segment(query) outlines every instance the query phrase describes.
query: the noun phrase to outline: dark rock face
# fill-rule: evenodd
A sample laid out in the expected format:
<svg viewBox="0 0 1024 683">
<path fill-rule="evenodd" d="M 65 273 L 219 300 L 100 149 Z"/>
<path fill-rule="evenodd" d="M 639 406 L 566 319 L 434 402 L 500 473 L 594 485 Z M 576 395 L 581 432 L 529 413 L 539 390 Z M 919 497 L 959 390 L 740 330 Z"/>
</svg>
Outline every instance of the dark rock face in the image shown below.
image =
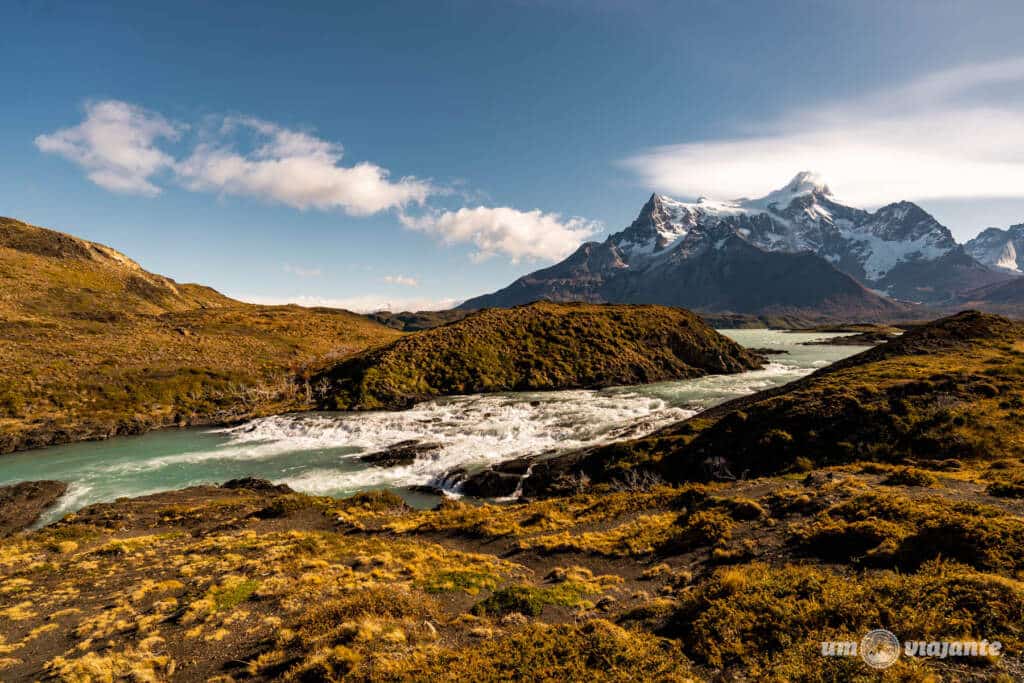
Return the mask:
<svg viewBox="0 0 1024 683">
<path fill-rule="evenodd" d="M 420 484 L 416 485 L 411 485 L 404 488 L 406 490 L 412 493 L 441 497 L 445 497 L 445 490 L 439 487 L 427 484 Z"/>
<path fill-rule="evenodd" d="M 276 485 L 266 479 L 251 477 L 246 477 L 230 480 L 221 485 L 221 488 L 230 489 L 244 489 L 261 492 L 286 494 L 294 491 L 286 484 Z"/>
<path fill-rule="evenodd" d="M 411 465 L 419 456 L 434 454 L 441 450 L 442 444 L 430 442 L 426 443 L 413 440 L 409 440 L 396 443 L 381 451 L 363 455 L 359 457 L 360 461 L 380 467 L 390 467 Z"/>
<path fill-rule="evenodd" d="M 933 260 L 914 261 L 898 264 L 873 285 L 902 299 L 929 304 L 946 305 L 953 303 L 966 292 L 982 287 L 1004 283 L 1014 278 L 1004 271 L 985 266 L 966 253 L 962 246 L 958 245 L 948 253 Z"/>
<path fill-rule="evenodd" d="M 497 469 L 488 469 L 473 475 L 466 479 L 460 487 L 459 492 L 471 496 L 482 498 L 503 498 L 511 496 L 516 492 L 522 479 L 522 475 L 501 471 Z"/>
<path fill-rule="evenodd" d="M 848 275 L 842 273 L 826 261 L 810 253 L 769 252 L 752 245 L 737 235 L 726 235 L 715 247 L 694 254 L 670 253 L 642 273 L 618 283 L 619 291 L 611 292 L 613 296 L 701 310 L 726 311 L 744 313 L 813 311 L 842 317 L 867 318 L 898 313 L 900 307 L 870 292 Z"/>
<path fill-rule="evenodd" d="M 849 346 L 872 346 L 883 343 L 900 335 L 883 331 L 867 331 L 860 333 L 836 337 L 815 341 L 804 342 L 803 345 L 809 346 L 826 345 Z"/>
<path fill-rule="evenodd" d="M 47 481 L 26 482 L 0 487 L 0 537 L 6 536 L 28 527 L 37 520 L 44 511 L 55 503 L 67 491 L 67 484 L 57 481 Z"/>
<path fill-rule="evenodd" d="M 504 498 L 514 495 L 520 488 L 522 482 L 529 476 L 535 457 L 528 456 L 500 463 L 490 468 L 472 474 L 458 473 L 453 477 L 451 472 L 447 476 L 447 480 L 458 479 L 457 489 L 460 493 L 471 496 L 485 498 Z"/>
</svg>

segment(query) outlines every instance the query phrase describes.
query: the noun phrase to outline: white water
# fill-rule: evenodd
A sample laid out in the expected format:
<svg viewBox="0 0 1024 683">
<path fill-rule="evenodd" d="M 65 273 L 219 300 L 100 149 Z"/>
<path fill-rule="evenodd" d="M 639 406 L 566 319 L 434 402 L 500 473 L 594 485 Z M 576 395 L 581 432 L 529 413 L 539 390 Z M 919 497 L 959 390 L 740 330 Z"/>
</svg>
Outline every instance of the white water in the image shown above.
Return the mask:
<svg viewBox="0 0 1024 683">
<path fill-rule="evenodd" d="M 833 335 L 757 330 L 727 330 L 723 333 L 750 347 L 778 348 L 790 353 L 771 357 L 765 369 L 739 374 L 596 391 L 584 390 L 461 396 L 426 402 L 408 410 L 355 413 L 309 413 L 261 418 L 233 428 L 162 431 L 140 436 L 56 447 L 0 457 L 0 484 L 36 479 L 56 479 L 70 483 L 69 491 L 41 522 L 49 522 L 84 505 L 250 475 L 267 478 L 305 492 L 340 496 L 371 488 L 395 488 L 415 502 L 427 502 L 403 492 L 405 486 L 429 483 L 456 467 L 477 467 L 531 453 L 568 449 L 642 435 L 692 415 L 724 400 L 783 384 L 862 349 L 844 346 L 801 346 L 801 342 Z M 358 456 L 410 439 L 442 444 L 439 452 L 419 458 L 411 466 L 384 468 L 360 463 Z"/>
</svg>

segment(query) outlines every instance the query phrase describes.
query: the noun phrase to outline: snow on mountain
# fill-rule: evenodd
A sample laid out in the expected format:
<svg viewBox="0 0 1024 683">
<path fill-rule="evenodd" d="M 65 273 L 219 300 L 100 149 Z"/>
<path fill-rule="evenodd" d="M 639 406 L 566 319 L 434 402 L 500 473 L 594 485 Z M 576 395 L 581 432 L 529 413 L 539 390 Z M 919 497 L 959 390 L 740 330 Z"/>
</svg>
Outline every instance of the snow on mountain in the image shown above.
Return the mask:
<svg viewBox="0 0 1024 683">
<path fill-rule="evenodd" d="M 813 252 L 876 291 L 912 301 L 949 299 L 961 287 L 956 277 L 947 284 L 933 282 L 928 266 L 944 259 L 953 261 L 959 270 L 966 269 L 970 287 L 987 282 L 983 267 L 975 273 L 948 229 L 914 203 L 901 201 L 870 212 L 840 203 L 822 176 L 807 171 L 799 173 L 781 188 L 757 199 L 718 200 L 703 198 L 694 203 L 681 202 L 662 195 L 653 195 L 631 227 L 610 238 L 628 267 L 635 268 L 676 248 L 693 255 L 709 245 L 709 234 L 720 232 L 722 225 L 762 250 L 784 252 Z M 722 244 L 720 236 L 713 243 Z"/>
<path fill-rule="evenodd" d="M 966 243 L 965 248 L 968 253 L 982 263 L 1016 274 L 1024 271 L 1024 224 L 1019 224 L 1004 230 L 997 228 L 988 228 Z"/>
<path fill-rule="evenodd" d="M 810 195 L 819 195 L 831 197 L 831 190 L 823 178 L 818 174 L 808 171 L 799 172 L 785 187 L 774 191 L 759 199 L 754 200 L 740 199 L 737 203 L 751 210 L 761 209 L 766 210 L 774 208 L 786 209 L 795 199 Z"/>
</svg>

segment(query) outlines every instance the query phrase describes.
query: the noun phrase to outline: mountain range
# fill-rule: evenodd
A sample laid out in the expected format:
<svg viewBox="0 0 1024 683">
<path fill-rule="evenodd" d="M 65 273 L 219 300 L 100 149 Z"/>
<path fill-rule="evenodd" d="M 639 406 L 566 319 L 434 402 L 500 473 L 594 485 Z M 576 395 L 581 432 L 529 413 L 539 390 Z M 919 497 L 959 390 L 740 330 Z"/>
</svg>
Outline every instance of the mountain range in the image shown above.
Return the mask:
<svg viewBox="0 0 1024 683">
<path fill-rule="evenodd" d="M 817 175 L 802 171 L 782 188 L 760 198 L 720 201 L 704 198 L 690 204 L 654 193 L 630 226 L 600 242 L 586 242 L 562 262 L 522 277 L 504 289 L 466 301 L 460 307 L 466 309 L 516 305 L 539 299 L 626 303 L 656 303 L 683 306 L 705 312 L 757 314 L 807 313 L 846 318 L 875 318 L 909 314 L 920 306 L 943 308 L 977 300 L 979 293 L 1015 280 L 1019 270 L 1007 267 L 1010 253 L 1024 255 L 1024 225 L 1005 231 L 990 229 L 966 245 L 958 244 L 949 230 L 915 203 L 902 201 L 871 211 L 850 206 L 834 197 L 828 185 Z"/>
</svg>

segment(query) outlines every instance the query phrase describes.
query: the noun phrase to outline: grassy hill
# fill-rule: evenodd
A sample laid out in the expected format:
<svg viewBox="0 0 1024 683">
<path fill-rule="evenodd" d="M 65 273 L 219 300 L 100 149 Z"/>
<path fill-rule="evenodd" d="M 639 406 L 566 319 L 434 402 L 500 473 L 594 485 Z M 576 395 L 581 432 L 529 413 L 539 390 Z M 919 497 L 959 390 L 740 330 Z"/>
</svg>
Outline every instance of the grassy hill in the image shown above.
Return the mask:
<svg viewBox="0 0 1024 683">
<path fill-rule="evenodd" d="M 759 357 L 711 329 L 700 318 L 684 310 L 657 306 L 536 303 L 509 309 L 489 309 L 444 326 L 423 331 L 346 359 L 314 378 L 314 385 L 326 384 L 324 407 L 344 409 L 402 408 L 433 396 L 497 391 L 608 387 L 743 371 L 761 366 Z"/>
<path fill-rule="evenodd" d="M 30 225 L 13 219 L 0 217 L 0 314 L 8 321 L 54 316 L 101 320 L 132 314 L 156 314 L 204 308 L 235 306 L 239 303 L 207 287 L 193 284 L 180 284 L 168 278 L 147 272 L 131 259 L 111 248 L 66 234 Z"/>
<path fill-rule="evenodd" d="M 584 473 L 596 481 L 613 479 L 632 469 L 651 471 L 671 482 L 791 473 L 857 461 L 877 462 L 884 466 L 914 464 L 939 468 L 943 462 L 995 462 L 1024 454 L 1024 325 L 998 316 L 974 312 L 966 312 L 914 327 L 898 338 L 848 358 L 783 387 L 736 399 L 640 439 L 592 449 L 533 468 L 536 490 L 558 489 L 558 481 Z"/>
<path fill-rule="evenodd" d="M 399 333 L 351 312 L 326 309 L 306 309 L 295 306 L 256 306 L 234 301 L 205 286 L 180 283 L 145 271 L 137 263 L 108 247 L 10 219 L 0 219 L 0 452 L 141 431 L 160 426 L 219 422 L 313 405 L 312 389 L 304 380 L 315 367 L 398 337 Z"/>
<path fill-rule="evenodd" d="M 395 313 L 388 311 L 380 311 L 366 314 L 367 317 L 386 326 L 402 331 L 409 332 L 422 331 L 461 320 L 472 312 L 456 309 L 433 311 L 401 312 Z"/>
<path fill-rule="evenodd" d="M 913 329 L 890 342 L 840 362 L 778 392 L 727 406 L 691 422 L 685 448 L 670 451 L 662 469 L 673 477 L 688 478 L 709 458 L 722 458 L 732 472 L 771 473 L 814 465 L 829 465 L 858 460 L 895 463 L 952 459 L 993 461 L 1024 454 L 1024 325 L 993 315 L 965 312 Z"/>
</svg>

